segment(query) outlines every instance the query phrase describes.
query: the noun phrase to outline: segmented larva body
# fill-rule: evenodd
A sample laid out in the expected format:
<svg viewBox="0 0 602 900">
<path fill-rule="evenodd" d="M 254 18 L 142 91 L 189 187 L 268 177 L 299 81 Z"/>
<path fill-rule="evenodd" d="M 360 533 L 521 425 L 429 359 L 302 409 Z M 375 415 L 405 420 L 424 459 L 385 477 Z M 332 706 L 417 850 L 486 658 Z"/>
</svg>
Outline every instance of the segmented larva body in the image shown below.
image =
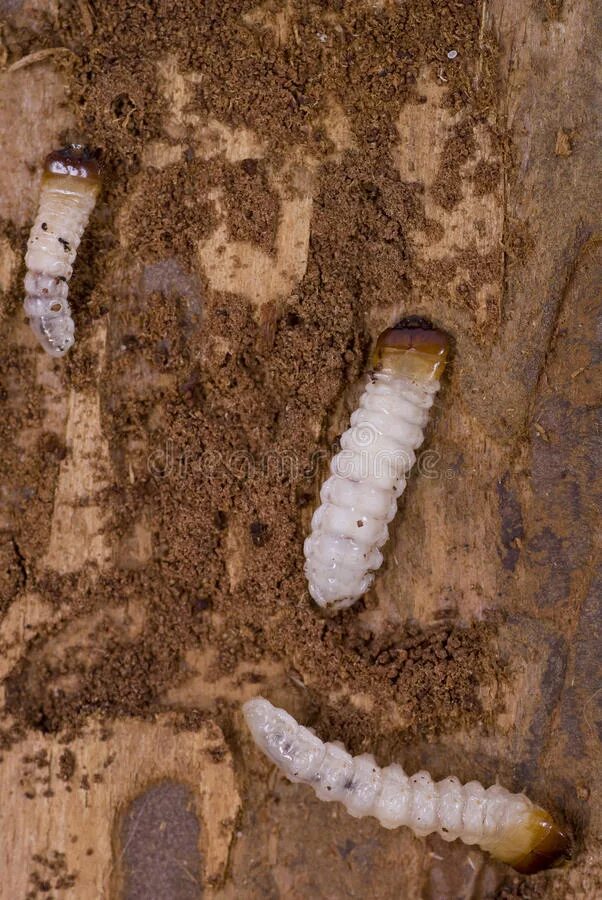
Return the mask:
<svg viewBox="0 0 602 900">
<path fill-rule="evenodd" d="M 350 606 L 366 592 L 383 560 L 380 548 L 388 538 L 388 523 L 394 518 L 398 499 L 406 487 L 406 477 L 415 462 L 415 451 L 423 442 L 424 430 L 445 365 L 449 347 L 448 336 L 421 319 L 411 318 L 384 332 L 378 339 L 373 360 L 375 370 L 369 379 L 358 408 L 351 417 L 351 426 L 341 437 L 341 450 L 333 459 L 330 467 L 331 475 L 324 483 L 321 490 L 322 505 L 315 511 L 311 522 L 312 531 L 304 545 L 306 575 L 311 596 L 320 606 L 342 609 Z"/>
<path fill-rule="evenodd" d="M 320 800 L 341 802 L 354 817 L 375 816 L 385 828 L 409 827 L 419 837 L 436 832 L 446 841 L 460 840 L 467 844 L 475 844 L 522 873 L 531 873 L 552 866 L 568 854 L 570 840 L 556 825 L 549 813 L 533 804 L 524 794 L 513 794 L 497 784 L 486 789 L 478 782 L 463 784 L 453 776 L 435 783 L 427 772 L 421 771 L 410 777 L 396 763 L 381 769 L 369 753 L 352 758 L 341 743 L 324 743 L 310 730 L 298 724 L 292 716 L 260 697 L 244 703 L 243 710 L 247 723 L 258 746 L 277 766 L 290 781 L 309 784 Z"/>
<path fill-rule="evenodd" d="M 29 318 L 31 328 L 45 351 L 53 357 L 62 357 L 74 343 L 74 325 L 68 300 L 68 286 L 79 244 L 100 190 L 100 171 L 98 158 L 82 145 L 70 145 L 49 154 L 44 164 L 38 212 L 29 237 L 26 258 L 26 266 L 24 311 Z"/>
</svg>

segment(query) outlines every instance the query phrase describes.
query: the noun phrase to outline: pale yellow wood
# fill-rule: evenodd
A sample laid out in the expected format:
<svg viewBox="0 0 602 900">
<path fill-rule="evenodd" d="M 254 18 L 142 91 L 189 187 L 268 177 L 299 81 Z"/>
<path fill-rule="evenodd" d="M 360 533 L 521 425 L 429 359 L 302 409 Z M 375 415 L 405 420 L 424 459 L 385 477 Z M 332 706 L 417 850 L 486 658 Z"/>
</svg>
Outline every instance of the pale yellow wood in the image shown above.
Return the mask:
<svg viewBox="0 0 602 900">
<path fill-rule="evenodd" d="M 63 574 L 80 570 L 88 562 L 92 562 L 101 570 L 109 565 L 112 551 L 110 537 L 106 530 L 107 520 L 98 499 L 109 484 L 110 466 L 108 443 L 102 432 L 98 379 L 101 375 L 106 338 L 106 325 L 102 323 L 90 343 L 90 352 L 96 357 L 96 380 L 82 390 L 71 389 L 69 393 L 67 422 L 65 433 L 66 457 L 62 463 L 54 496 L 53 511 L 48 548 L 40 564 Z"/>
<path fill-rule="evenodd" d="M 172 779 L 191 788 L 200 825 L 200 851 L 207 891 L 224 876 L 240 803 L 230 755 L 218 726 L 206 722 L 194 732 L 179 730 L 175 718 L 165 715 L 151 722 L 123 721 L 109 727 L 92 722 L 82 735 L 68 745 L 76 766 L 68 781 L 61 777 L 61 758 L 66 746 L 54 737 L 33 734 L 5 754 L 0 771 L 0 825 L 2 838 L 0 844 L 0 899 L 24 898 L 33 885 L 31 878 L 35 870 L 47 876 L 44 866 L 36 863 L 34 856 L 50 859 L 57 853 L 65 855 L 64 873 L 76 875 L 71 895 L 82 899 L 118 897 L 121 874 L 120 821 L 132 801 L 149 786 Z"/>
<path fill-rule="evenodd" d="M 221 222 L 209 238 L 199 246 L 199 255 L 201 266 L 214 290 L 229 291 L 246 297 L 258 308 L 271 301 L 284 300 L 300 282 L 306 270 L 312 208 L 311 173 L 306 164 L 298 163 L 295 169 L 288 165 L 273 176 L 274 187 L 280 196 L 280 216 L 273 254 L 268 253 L 250 243 L 231 240 L 224 220 L 220 193 L 217 189 L 210 196 Z"/>
</svg>

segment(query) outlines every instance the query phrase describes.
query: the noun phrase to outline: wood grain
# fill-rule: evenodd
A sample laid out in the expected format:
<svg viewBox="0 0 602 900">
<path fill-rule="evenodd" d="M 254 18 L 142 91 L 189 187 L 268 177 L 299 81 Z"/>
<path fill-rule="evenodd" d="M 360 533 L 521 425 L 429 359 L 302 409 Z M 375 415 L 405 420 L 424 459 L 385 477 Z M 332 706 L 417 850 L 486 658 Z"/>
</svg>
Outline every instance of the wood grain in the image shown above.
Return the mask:
<svg viewBox="0 0 602 900">
<path fill-rule="evenodd" d="M 588 0 L 526 4 L 518 0 L 486 0 L 482 5 L 484 29 L 492 27 L 500 46 L 501 109 L 491 110 L 491 123 L 502 120 L 502 140 L 494 142 L 488 129 L 477 129 L 475 155 L 461 168 L 462 198 L 448 211 L 435 200 L 436 179 L 459 116 L 443 106 L 444 83 L 435 68 L 421 71 L 417 88 L 426 101 L 405 107 L 397 123 L 396 165 L 403 181 L 422 184 L 429 231 L 413 232 L 415 300 L 456 337 L 455 361 L 438 406 L 422 465 L 410 484 L 391 534 L 386 560 L 360 618 L 368 630 L 412 618 L 428 624 L 451 612 L 463 622 L 501 612 L 499 652 L 512 661 L 512 681 L 483 695 L 486 712 L 505 704 L 491 732 L 458 733 L 408 748 L 404 762 L 445 774 L 501 780 L 562 813 L 576 837 L 575 864 L 540 884 L 552 900 L 594 897 L 602 882 L 600 857 L 602 790 L 598 776 L 599 606 L 596 481 L 595 333 L 600 275 L 600 209 L 595 204 L 595 10 Z M 357 822 L 276 778 L 254 752 L 235 713 L 224 736 L 212 721 L 181 731 L 181 718 L 170 711 L 152 721 L 118 720 L 108 730 L 94 721 L 68 746 L 77 762 L 69 780 L 60 775 L 66 746 L 59 737 L 30 732 L 4 754 L 0 766 L 2 899 L 24 898 L 42 880 L 57 897 L 124 897 L 119 825 L 125 809 L 149 786 L 169 778 L 190 787 L 200 830 L 203 889 L 225 899 L 265 897 L 486 898 L 512 877 L 471 849 L 380 830 L 374 821 Z M 68 388 L 44 356 L 36 356 L 35 384 L 46 393 L 44 419 L 15 436 L 25 454 L 44 431 L 56 435 L 68 450 L 39 515 L 44 546 L 12 547 L 16 527 L 11 503 L 0 506 L 0 520 L 10 556 L 36 572 L 77 573 L 86 561 L 103 570 L 143 567 L 158 543 L 143 515 L 122 535 L 108 533 L 99 496 L 117 480 L 102 423 L 99 391 L 106 335 L 101 322 L 89 342 L 97 366 L 85 389 Z M 258 320 L 286 301 L 306 273 L 319 161 L 293 145 L 284 159 L 266 159 L 281 209 L 273 251 L 230 237 L 218 187 L 212 194 L 218 224 L 197 246 L 199 269 L 213 290 L 237 293 L 252 302 Z M 12 228 L 26 228 L 35 210 L 35 165 L 73 123 L 67 79 L 50 55 L 0 74 L 0 219 Z M 100 613 L 54 605 L 15 578 L 0 624 L 0 677 L 4 678 L 24 660 L 41 664 L 77 653 L 90 666 L 113 628 L 129 639 L 145 627 L 145 604 Z M 202 159 L 265 160 L 267 150 L 257 133 L 190 112 L 189 101 L 203 77 L 168 57 L 157 62 L 157 89 L 165 101 L 164 139 L 146 145 L 141 167 L 158 171 L 181 161 L 190 147 Z M 165 707 L 211 714 L 264 688 L 292 712 L 311 681 L 284 661 L 259 660 L 211 681 L 212 655 L 190 651 L 178 682 L 160 699 Z M 228 522 L 226 575 L 232 592 L 241 583 L 253 545 L 235 513 Z M 336 96 L 323 123 L 333 145 L 332 162 L 354 144 L 351 130 Z M 19 276 L 20 260 L 8 232 L 0 234 L 0 287 L 7 291 Z M 286 13 L 267 2 L 249 14 L 287 42 L 290 27 Z M 35 346 L 20 312 L 1 310 L 0 326 L 19 348 Z M 106 287 L 121 302 L 145 273 L 133 259 Z M 358 387 L 351 385 L 325 427 L 334 439 L 345 425 Z M 365 711 L 373 701 L 350 686 L 323 699 Z M 475 259 L 485 272 L 469 305 L 449 302 L 470 280 Z M 367 326 L 373 339 L 400 309 L 381 307 L 370 312 Z M 136 179 L 116 222 L 117 241 L 136 210 Z M 128 437 L 132 481 L 146 453 L 145 437 Z M 493 190 L 479 195 L 472 180 L 480 163 L 497 174 Z M 224 338 L 203 350 L 216 365 L 233 349 Z M 131 372 L 126 389 L 144 396 L 145 374 Z M 398 708 L 389 709 L 391 732 L 405 724 Z M 11 398 L 29 399 L 8 371 Z M 182 279 L 180 270 L 152 274 L 154 278 Z M 152 384 L 158 390 L 172 381 L 168 371 Z M 23 488 L 7 484 L 7 497 Z"/>
<path fill-rule="evenodd" d="M 127 846 L 121 845 L 121 822 L 134 800 L 153 786 L 173 782 L 189 787 L 200 826 L 199 847 L 205 895 L 221 882 L 224 875 L 239 806 L 239 801 L 232 761 L 219 728 L 209 721 L 193 732 L 179 730 L 175 717 L 164 715 L 151 722 L 132 721 L 115 723 L 111 728 L 94 723 L 68 747 L 51 737 L 31 735 L 5 756 L 0 771 L 0 789 L 2 797 L 2 880 L 0 896 L 5 900 L 29 896 L 41 879 L 60 895 L 72 887 L 72 896 L 106 898 L 119 896 L 128 865 Z"/>
</svg>

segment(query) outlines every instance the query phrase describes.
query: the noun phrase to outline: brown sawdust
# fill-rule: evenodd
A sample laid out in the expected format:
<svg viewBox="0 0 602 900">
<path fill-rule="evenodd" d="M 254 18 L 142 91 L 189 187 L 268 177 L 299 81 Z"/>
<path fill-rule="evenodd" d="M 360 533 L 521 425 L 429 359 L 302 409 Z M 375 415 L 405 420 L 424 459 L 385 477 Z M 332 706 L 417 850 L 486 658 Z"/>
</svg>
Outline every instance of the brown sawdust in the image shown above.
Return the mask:
<svg viewBox="0 0 602 900">
<path fill-rule="evenodd" d="M 142 517 L 153 536 L 153 557 L 143 565 L 125 564 L 99 574 L 89 567 L 65 576 L 28 567 L 47 547 L 53 492 L 66 448 L 47 431 L 25 453 L 10 437 L 43 428 L 44 399 L 30 351 L 15 345 L 3 348 L 1 386 L 7 401 L 0 425 L 16 538 L 1 546 L 7 564 L 5 608 L 25 584 L 56 607 L 67 605 L 73 620 L 102 613 L 72 652 L 54 655 L 49 649 L 66 622 L 41 629 L 7 679 L 7 709 L 18 722 L 50 733 L 74 729 L 90 714 L 149 715 L 163 703 L 166 690 L 184 679 L 183 658 L 188 648 L 212 648 L 214 677 L 273 655 L 311 680 L 311 702 L 326 737 L 341 736 L 353 747 L 368 745 L 379 732 L 381 703 L 388 699 L 404 711 L 406 738 L 476 725 L 484 718 L 479 689 L 503 676 L 505 669 L 495 651 L 495 622 L 425 628 L 413 624 L 376 636 L 359 631 L 356 609 L 328 620 L 309 601 L 302 570 L 302 510 L 316 497 L 317 471 L 314 422 L 324 422 L 348 383 L 356 381 L 367 366 L 366 312 L 408 297 L 412 282 L 412 230 L 439 227 L 424 220 L 422 185 L 402 182 L 391 156 L 398 139 L 395 123 L 403 104 L 418 104 L 417 75 L 425 65 L 446 70 L 446 105 L 459 116 L 434 193 L 445 210 L 458 202 L 462 165 L 474 155 L 473 130 L 495 103 L 494 49 L 481 34 L 479 4 L 315 2 L 283 5 L 287 37 L 252 16 L 250 2 L 142 4 L 118 1 L 98 6 L 83 29 L 77 3 L 61 5 L 58 22 L 9 33 L 6 46 L 15 59 L 25 50 L 67 45 L 78 57 L 72 81 L 81 134 L 105 154 L 105 186 L 101 205 L 82 243 L 71 292 L 82 337 L 108 316 L 108 353 L 100 383 L 103 429 L 109 443 L 115 483 L 104 494 L 112 540 L 124 539 Z M 259 318 L 244 297 L 212 291 L 197 267 L 197 245 L 215 227 L 215 211 L 207 193 L 221 185 L 231 237 L 272 252 L 280 208 L 265 161 L 196 158 L 194 148 L 165 170 L 142 167 L 143 151 L 150 141 L 164 139 L 167 104 L 158 87 L 157 62 L 175 56 L 179 72 L 203 71 L 186 111 L 255 130 L 275 168 L 293 144 L 318 161 L 307 274 L 284 304 L 267 304 Z M 64 385 L 82 389 L 94 382 L 98 359 L 78 347 L 55 368 Z M 336 158 L 323 123 L 333 95 L 350 121 L 355 146 Z M 377 702 L 372 713 L 359 714 L 348 704 L 330 708 L 325 698 L 336 687 L 367 694 Z M 232 588 L 228 570 L 232 529 L 245 562 L 244 577 Z M 145 612 L 139 629 L 107 613 L 131 605 Z M 495 172 L 481 168 L 475 174 L 478 192 L 491 191 Z M 466 291 L 473 296 L 483 263 L 477 256 L 462 263 L 475 276 Z M 145 287 L 144 266 L 168 265 Z M 6 307 L 11 313 L 22 300 L 17 280 Z M 478 90 L 472 77 L 477 56 L 483 61 Z M 27 237 L 23 231 L 12 238 L 20 253 Z M 144 435 L 138 451 L 130 445 L 131 435 Z M 463 48 L 452 65 L 446 51 Z M 290 461 L 274 471 L 272 460 Z"/>
<path fill-rule="evenodd" d="M 224 196 L 224 206 L 227 216 L 226 221 L 230 238 L 235 241 L 251 241 L 269 253 L 273 251 L 278 223 L 280 206 L 278 197 L 269 182 L 269 170 L 265 161 L 247 158 L 238 164 L 225 166 L 219 180 Z"/>
</svg>

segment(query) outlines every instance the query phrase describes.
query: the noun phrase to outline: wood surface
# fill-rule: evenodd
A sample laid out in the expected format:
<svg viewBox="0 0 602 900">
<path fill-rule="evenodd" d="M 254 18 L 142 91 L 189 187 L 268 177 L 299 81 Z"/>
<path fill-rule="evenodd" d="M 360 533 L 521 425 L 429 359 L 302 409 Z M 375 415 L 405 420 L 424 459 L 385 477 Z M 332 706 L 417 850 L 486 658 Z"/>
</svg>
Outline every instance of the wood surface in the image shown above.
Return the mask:
<svg viewBox="0 0 602 900">
<path fill-rule="evenodd" d="M 180 729 L 174 717 L 165 715 L 150 722 L 118 722 L 111 730 L 93 725 L 67 747 L 48 737 L 33 734 L 19 746 L 19 753 L 11 753 L 2 765 L 1 788 L 4 812 L 10 808 L 12 814 L 4 819 L 2 849 L 3 897 L 25 897 L 32 888 L 32 873 L 49 882 L 52 892 L 71 889 L 64 882 L 74 875 L 73 893 L 79 897 L 104 897 L 120 895 L 123 883 L 122 860 L 127 858 L 127 841 L 123 840 L 121 825 L 133 797 L 144 796 L 151 787 L 160 782 L 176 782 L 189 787 L 196 816 L 201 823 L 198 851 L 202 857 L 205 894 L 223 879 L 240 804 L 232 760 L 218 726 L 208 724 L 193 732 Z M 52 866 L 58 852 L 64 854 L 59 866 Z"/>
<path fill-rule="evenodd" d="M 397 161 L 402 178 L 424 183 L 425 214 L 442 226 L 438 240 L 415 234 L 415 282 L 423 286 L 432 315 L 456 335 L 455 361 L 437 413 L 437 452 L 426 475 L 411 482 L 403 517 L 397 518 L 383 568 L 361 618 L 377 632 L 383 620 L 432 622 L 449 609 L 463 621 L 479 618 L 491 602 L 506 615 L 499 634 L 500 652 L 512 656 L 512 682 L 497 686 L 506 706 L 488 733 L 455 733 L 408 748 L 407 763 L 504 775 L 519 758 L 521 776 L 539 801 L 561 811 L 577 842 L 573 865 L 504 896 L 593 898 L 602 886 L 600 867 L 599 689 L 600 621 L 594 484 L 596 446 L 594 340 L 599 304 L 601 242 L 596 187 L 595 6 L 583 0 L 556 3 L 485 0 L 482 21 L 493 28 L 500 46 L 501 110 L 512 141 L 492 147 L 484 131 L 476 154 L 461 173 L 466 185 L 461 202 L 448 213 L 433 201 L 433 185 L 455 118 L 441 103 L 443 83 L 426 70 L 418 82 L 427 102 L 405 107 L 398 123 Z M 225 736 L 209 717 L 190 731 L 172 711 L 153 720 L 121 719 L 104 734 L 95 719 L 70 746 L 78 763 L 69 781 L 59 773 L 66 746 L 58 736 L 30 732 L 2 754 L 0 765 L 0 899 L 34 897 L 124 897 L 119 830 L 125 809 L 153 783 L 175 780 L 189 787 L 200 826 L 201 893 L 233 897 L 484 898 L 513 883 L 510 871 L 490 864 L 478 850 L 381 830 L 373 821 L 358 822 L 276 777 L 252 751 L 238 715 Z M 36 355 L 36 383 L 45 390 L 44 421 L 14 439 L 30 447 L 44 429 L 62 435 L 68 450 L 49 493 L 52 512 L 48 541 L 26 559 L 26 566 L 66 574 L 94 561 L 100 574 L 115 564 L 144 565 L 154 542 L 142 519 L 118 543 L 107 530 L 99 497 L 112 482 L 112 460 L 102 426 L 99 393 L 106 329 L 102 323 L 88 341 L 98 363 L 84 387 L 63 390 L 48 356 Z M 67 73 L 51 52 L 0 72 L 0 221 L 0 288 L 8 290 L 21 271 L 22 260 L 8 228 L 28 230 L 36 204 L 35 166 L 73 121 Z M 282 203 L 273 253 L 230 237 L 216 188 L 217 226 L 198 246 L 198 266 L 214 290 L 244 295 L 257 310 L 285 300 L 304 275 L 312 226 L 313 184 L 319 161 L 293 147 L 270 176 Z M 266 151 L 256 134 L 189 113 L 186 99 L 201 77 L 168 57 L 157 64 L 157 85 L 166 98 L 165 140 L 147 146 L 142 164 L 160 169 L 180 160 L 191 141 L 201 158 L 262 159 Z M 65 610 L 26 589 L 17 591 L 0 622 L 0 678 L 9 674 L 24 656 L 93 652 L 104 617 L 85 613 L 63 626 Z M 211 717 L 220 699 L 240 701 L 255 693 L 258 677 L 286 704 L 292 676 L 286 661 L 252 663 L 210 684 L 208 654 L 189 652 L 185 675 L 164 698 L 166 709 L 202 709 Z M 434 262 L 455 260 L 458 285 L 468 276 L 461 263 L 473 251 L 493 262 L 491 280 L 479 284 L 474 305 L 449 307 L 428 277 Z M 335 158 L 354 141 L 335 97 L 326 124 Z M 230 524 L 228 576 L 234 589 L 245 567 L 245 535 Z M 500 175 L 494 192 L 477 196 L 469 178 L 480 161 L 493 163 Z M 27 347 L 34 342 L 21 313 L 0 312 L 3 333 Z M 144 607 L 105 613 L 129 637 L 144 625 Z M 0 3 L 4 15 L 27 21 L 44 3 Z M 340 433 L 354 400 L 350 390 L 327 425 L 330 437 Z M 368 324 L 373 336 L 390 323 L 395 311 L 380 309 Z M 42 627 L 57 635 L 51 650 L 37 650 L 36 635 Z M 425 531 L 419 542 L 407 542 L 419 506 Z M 136 209 L 135 190 L 119 214 L 116 232 Z M 281 30 L 286 26 L 268 4 L 257 11 Z M 14 523 L 0 506 L 2 537 L 10 540 Z M 128 759 L 127 767 L 107 763 L 108 757 Z M 367 699 L 352 693 L 351 701 L 360 709 Z"/>
</svg>

